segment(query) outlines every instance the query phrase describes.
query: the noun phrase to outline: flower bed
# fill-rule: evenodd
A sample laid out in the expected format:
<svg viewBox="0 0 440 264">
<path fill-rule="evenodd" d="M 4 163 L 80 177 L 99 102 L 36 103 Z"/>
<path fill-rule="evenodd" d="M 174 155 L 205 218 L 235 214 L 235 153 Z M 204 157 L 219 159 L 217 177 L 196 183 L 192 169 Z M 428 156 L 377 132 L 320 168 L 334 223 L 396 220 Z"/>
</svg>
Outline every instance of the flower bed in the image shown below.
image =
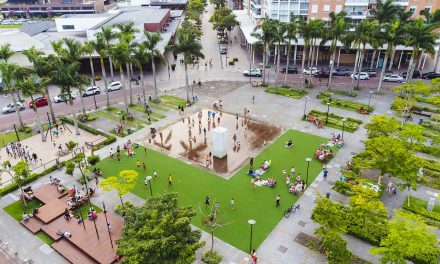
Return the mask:
<svg viewBox="0 0 440 264">
<path fill-rule="evenodd" d="M 369 105 L 350 101 L 345 100 L 336 98 L 331 98 L 330 100 L 330 94 L 321 92 L 316 98 L 323 99 L 322 104 L 326 105 L 329 101 L 331 106 L 363 114 L 368 114 L 374 111 L 374 107 Z"/>
<path fill-rule="evenodd" d="M 343 122 L 344 117 L 331 113 L 329 113 L 328 121 L 327 125 L 325 121 L 328 113 L 316 110 L 312 110 L 309 114 L 316 116 L 323 121 L 323 125 L 326 126 L 342 130 L 344 126 L 344 131 L 349 132 L 355 132 L 363 122 L 360 119 L 350 118 L 347 117 L 343 127 Z"/>
<path fill-rule="evenodd" d="M 265 92 L 275 94 L 284 96 L 296 99 L 300 99 L 301 98 L 307 94 L 307 92 L 303 90 L 294 89 L 278 88 L 270 87 L 266 89 Z"/>
</svg>

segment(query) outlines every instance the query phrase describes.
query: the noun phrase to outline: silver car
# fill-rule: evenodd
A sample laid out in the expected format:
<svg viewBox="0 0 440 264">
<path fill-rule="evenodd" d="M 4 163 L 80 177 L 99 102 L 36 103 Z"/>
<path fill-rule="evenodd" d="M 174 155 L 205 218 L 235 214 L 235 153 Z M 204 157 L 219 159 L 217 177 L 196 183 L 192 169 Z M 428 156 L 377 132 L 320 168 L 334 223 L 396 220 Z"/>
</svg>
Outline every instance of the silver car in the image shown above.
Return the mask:
<svg viewBox="0 0 440 264">
<path fill-rule="evenodd" d="M 13 103 L 11 103 L 2 108 L 2 113 L 5 114 L 15 112 L 16 110 Z M 16 102 L 17 108 L 18 106 L 19 111 L 25 110 L 25 106 L 21 103 L 20 102 Z"/>
</svg>

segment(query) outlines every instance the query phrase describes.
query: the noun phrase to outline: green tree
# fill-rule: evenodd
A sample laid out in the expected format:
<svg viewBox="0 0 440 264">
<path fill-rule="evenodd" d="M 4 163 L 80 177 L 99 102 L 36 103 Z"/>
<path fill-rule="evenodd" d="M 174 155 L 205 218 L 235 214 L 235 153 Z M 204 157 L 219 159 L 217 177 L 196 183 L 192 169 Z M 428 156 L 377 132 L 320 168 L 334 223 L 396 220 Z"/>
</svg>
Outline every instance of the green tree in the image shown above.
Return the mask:
<svg viewBox="0 0 440 264">
<path fill-rule="evenodd" d="M 10 44 L 0 45 L 0 61 L 3 61 L 7 63 L 10 58 L 15 54 L 15 52 L 11 50 L 11 46 Z"/>
<path fill-rule="evenodd" d="M 92 77 L 92 81 L 93 85 L 96 85 L 95 80 L 95 71 L 94 67 L 93 60 L 92 56 L 95 51 L 96 42 L 92 40 L 87 40 L 89 41 L 85 41 L 82 46 L 83 52 L 83 53 L 88 55 L 89 59 L 90 68 L 91 68 Z"/>
<path fill-rule="evenodd" d="M 419 81 L 414 81 L 416 82 L 406 83 L 392 88 L 392 91 L 399 94 L 400 101 L 397 97 L 395 104 L 393 104 L 393 109 L 401 112 L 402 118 L 406 115 L 410 115 L 411 109 L 416 105 L 416 101 L 415 96 L 417 95 L 421 95 L 425 96 L 430 94 L 432 88 L 427 84 L 423 82 Z M 403 126 L 403 120 L 402 123 Z"/>
<path fill-rule="evenodd" d="M 106 179 L 101 181 L 98 185 L 103 188 L 104 191 L 116 190 L 117 194 L 120 199 L 122 206 L 123 206 L 122 196 L 126 195 L 127 194 L 133 189 L 139 174 L 137 171 L 133 170 L 123 170 L 119 172 L 118 176 L 111 176 Z"/>
<path fill-rule="evenodd" d="M 224 29 L 232 30 L 235 26 L 239 26 L 240 24 L 237 20 L 236 16 L 232 11 L 232 10 L 227 7 L 222 6 L 217 9 L 215 9 L 212 15 L 209 20 L 213 25 L 213 29 L 216 30 L 221 28 Z"/>
<path fill-rule="evenodd" d="M 313 19 L 313 20 L 306 21 L 309 28 L 309 31 L 311 39 L 310 41 L 311 47 L 309 51 L 308 59 L 308 63 L 309 67 L 313 67 L 313 66 L 315 59 L 315 53 L 317 57 L 318 56 L 316 50 L 316 48 L 319 54 L 319 49 L 320 43 L 317 43 L 318 39 L 322 38 L 324 35 L 325 22 L 321 19 Z M 313 86 L 312 82 L 313 78 L 312 80 L 313 71 L 310 71 L 310 77 L 309 82 L 310 86 Z"/>
<path fill-rule="evenodd" d="M 164 63 L 165 59 L 161 52 L 157 47 L 159 43 L 162 39 L 161 35 L 158 33 L 152 33 L 145 31 L 144 34 L 146 38 L 146 41 L 142 43 L 144 44 L 148 55 L 148 58 L 151 62 L 153 77 L 155 93 L 155 101 L 158 102 L 159 95 L 158 94 L 156 71 L 155 61 L 157 58 L 160 62 Z"/>
<path fill-rule="evenodd" d="M 104 84 L 106 93 L 107 109 L 110 108 L 110 103 L 108 87 L 106 70 L 105 67 L 104 58 L 109 54 L 105 40 L 100 33 L 96 34 L 96 41 L 92 42 L 93 44 L 93 49 L 98 53 L 100 60 L 101 71 L 102 77 Z"/>
<path fill-rule="evenodd" d="M 128 45 L 129 44 L 124 41 L 122 41 L 112 46 L 109 52 L 112 58 L 113 64 L 114 62 L 115 67 L 119 68 L 120 74 L 121 83 L 123 87 L 124 97 L 125 109 L 128 114 L 129 112 L 127 96 L 125 79 L 124 70 L 123 68 L 127 61 L 128 61 L 129 55 L 129 49 Z"/>
<path fill-rule="evenodd" d="M 262 71 L 263 79 L 263 83 L 265 83 L 266 77 L 266 70 L 267 60 L 269 48 L 273 43 L 275 30 L 276 25 L 275 24 L 274 20 L 270 19 L 267 15 L 256 28 L 255 26 L 253 33 L 252 31 L 251 36 L 255 37 L 258 40 L 256 44 L 258 45 L 262 45 L 263 47 L 263 73 Z"/>
<path fill-rule="evenodd" d="M 288 67 L 290 62 L 291 53 L 292 45 L 292 41 L 298 42 L 297 35 L 299 30 L 298 29 L 299 27 L 298 18 L 292 14 L 291 13 L 290 20 L 287 24 L 286 22 L 286 26 L 285 31 L 286 29 L 285 38 L 285 44 L 286 44 L 288 48 L 287 53 L 286 65 L 286 69 L 284 77 L 284 85 L 287 86 Z"/>
<path fill-rule="evenodd" d="M 139 69 L 140 74 L 143 99 L 143 103 L 144 107 L 148 104 L 147 103 L 145 88 L 144 82 L 143 65 L 150 60 L 150 55 L 146 47 L 145 43 L 139 43 L 134 50 L 133 55 L 134 63 Z M 156 84 L 155 77 L 155 68 L 153 68 L 153 75 L 154 81 Z M 154 65 L 154 61 L 152 64 Z"/>
<path fill-rule="evenodd" d="M 190 0 L 187 5 L 187 12 L 186 16 L 191 19 L 197 22 L 200 21 L 200 15 L 203 14 L 205 7 L 205 5 L 203 1 L 199 0 Z"/>
<path fill-rule="evenodd" d="M 400 175 L 399 178 L 403 181 L 397 185 L 399 186 L 399 189 L 403 190 L 407 189 L 407 202 L 408 208 L 410 205 L 410 194 L 411 190 L 415 190 L 414 191 L 418 189 L 420 183 L 424 181 L 425 180 L 421 177 L 424 175 L 420 174 L 420 169 L 422 168 L 423 162 L 421 158 L 415 156 L 411 156 L 406 160 L 405 167 L 405 172 Z"/>
<path fill-rule="evenodd" d="M 382 136 L 386 136 L 387 137 L 394 134 L 399 128 L 399 124 L 397 120 L 394 116 L 390 118 L 387 118 L 386 115 L 378 115 L 380 116 L 375 116 L 371 117 L 371 122 L 365 125 L 366 126 L 364 127 L 368 129 L 368 137 L 371 138 Z"/>
<path fill-rule="evenodd" d="M 200 242 L 201 230 L 192 230 L 191 225 L 191 218 L 196 215 L 195 210 L 190 207 L 178 207 L 177 193 L 166 193 L 166 194 L 149 198 L 142 207 L 136 207 L 132 210 L 128 211 L 125 217 L 126 225 L 124 226 L 121 238 L 117 241 L 118 247 L 118 254 L 122 255 L 127 263 L 139 263 L 152 264 L 159 263 L 170 264 L 174 263 L 178 264 L 193 263 L 195 260 L 195 251 L 203 246 L 205 242 Z"/>
<path fill-rule="evenodd" d="M 382 219 L 387 217 L 387 210 L 383 203 L 379 199 L 379 194 L 373 190 L 369 188 L 365 188 L 362 184 L 353 187 L 356 194 L 350 197 L 350 204 L 352 213 L 362 222 L 361 225 L 365 226 L 367 221 L 376 222 Z"/>
<path fill-rule="evenodd" d="M 111 27 L 102 27 L 100 33 L 99 31 L 96 35 L 97 38 L 101 38 L 103 39 L 105 48 L 107 51 L 111 49 L 112 45 L 111 41 L 112 42 L 116 37 L 116 34 Z M 110 70 L 111 76 L 111 80 L 113 83 L 114 79 L 113 64 L 111 54 L 106 54 L 108 55 Z"/>
<path fill-rule="evenodd" d="M 403 264 L 407 263 L 407 259 L 414 260 L 416 256 L 421 256 L 425 263 L 437 263 L 440 252 L 436 236 L 430 232 L 430 228 L 421 217 L 414 214 L 408 213 L 401 211 L 396 211 L 396 215 L 390 223 L 388 236 L 382 239 L 380 247 L 371 249 L 371 253 L 375 255 L 382 255 L 381 263 L 386 264 L 386 263 Z"/>
<path fill-rule="evenodd" d="M 408 123 L 403 126 L 402 130 L 398 132 L 398 137 L 405 142 L 409 141 L 411 145 L 412 145 L 414 141 L 418 143 L 422 143 L 426 141 L 426 139 L 423 135 L 424 128 L 422 126 L 409 123 Z"/>
<path fill-rule="evenodd" d="M 31 172 L 29 164 L 25 161 L 23 160 L 19 160 L 15 165 L 11 167 L 11 165 L 9 161 L 5 161 L 2 165 L 3 167 L 0 171 L 1 172 L 6 172 L 11 178 L 13 183 L 20 187 L 19 188 L 21 192 L 21 198 L 26 208 L 27 204 L 23 189 L 24 181 L 25 178 L 31 175 Z"/>
</svg>

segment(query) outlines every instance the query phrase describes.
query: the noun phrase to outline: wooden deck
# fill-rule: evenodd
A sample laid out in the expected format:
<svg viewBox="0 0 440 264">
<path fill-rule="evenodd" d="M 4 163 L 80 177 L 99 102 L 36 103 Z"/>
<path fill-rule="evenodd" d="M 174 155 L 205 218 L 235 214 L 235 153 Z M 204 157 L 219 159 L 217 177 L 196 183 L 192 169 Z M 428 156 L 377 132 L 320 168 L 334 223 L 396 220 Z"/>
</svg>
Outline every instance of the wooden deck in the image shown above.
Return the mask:
<svg viewBox="0 0 440 264">
<path fill-rule="evenodd" d="M 40 208 L 37 214 L 35 214 L 35 217 L 42 221 L 45 224 L 47 224 L 54 220 L 62 215 L 67 207 L 66 203 L 62 200 L 58 199 L 53 199 L 55 200 L 50 201 Z"/>
<path fill-rule="evenodd" d="M 34 197 L 45 204 L 46 204 L 54 200 L 58 199 L 67 195 L 67 192 L 60 193 L 55 185 L 48 184 L 41 187 L 36 190 L 33 191 L 34 195 Z"/>
<path fill-rule="evenodd" d="M 52 247 L 59 253 L 69 261 L 72 263 L 77 264 L 96 264 L 99 262 L 97 262 L 92 259 L 91 259 L 80 250 L 75 247 L 72 246 L 68 241 L 63 239 L 52 244 Z"/>
<path fill-rule="evenodd" d="M 21 221 L 19 222 L 34 234 L 40 231 L 42 226 L 44 225 L 44 223 L 36 218 L 34 216 L 26 221 Z"/>
</svg>

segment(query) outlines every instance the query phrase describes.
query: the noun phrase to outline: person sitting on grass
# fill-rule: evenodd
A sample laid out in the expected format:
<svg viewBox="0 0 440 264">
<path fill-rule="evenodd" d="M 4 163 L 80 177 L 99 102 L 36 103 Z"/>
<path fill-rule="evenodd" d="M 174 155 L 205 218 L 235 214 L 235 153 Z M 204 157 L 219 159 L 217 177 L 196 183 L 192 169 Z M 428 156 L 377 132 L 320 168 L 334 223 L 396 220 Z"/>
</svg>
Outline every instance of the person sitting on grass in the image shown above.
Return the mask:
<svg viewBox="0 0 440 264">
<path fill-rule="evenodd" d="M 267 181 L 267 186 L 271 187 L 275 187 L 276 183 L 276 180 L 273 178 L 268 178 Z"/>
<path fill-rule="evenodd" d="M 29 214 L 25 212 L 24 212 L 22 216 L 22 220 L 24 221 L 28 221 L 32 216 Z"/>
<path fill-rule="evenodd" d="M 287 142 L 286 142 L 284 146 L 287 148 L 289 148 L 293 146 L 293 141 L 291 139 Z"/>
<path fill-rule="evenodd" d="M 97 214 L 96 210 L 93 210 L 89 212 L 88 216 L 87 216 L 89 220 L 92 220 L 97 219 Z"/>
</svg>

